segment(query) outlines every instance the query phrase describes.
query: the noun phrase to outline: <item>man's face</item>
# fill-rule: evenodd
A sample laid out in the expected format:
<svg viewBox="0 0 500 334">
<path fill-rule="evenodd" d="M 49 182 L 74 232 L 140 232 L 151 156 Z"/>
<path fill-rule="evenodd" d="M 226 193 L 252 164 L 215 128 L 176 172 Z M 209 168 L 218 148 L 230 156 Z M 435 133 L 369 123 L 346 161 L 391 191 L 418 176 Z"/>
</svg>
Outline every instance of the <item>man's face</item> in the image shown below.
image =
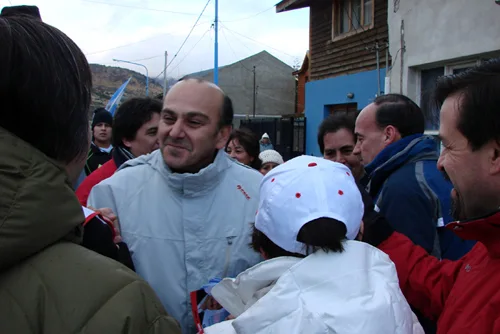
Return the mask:
<svg viewBox="0 0 500 334">
<path fill-rule="evenodd" d="M 212 162 L 216 151 L 223 148 L 229 136 L 231 127 L 227 126 L 219 128 L 218 124 L 220 120 L 223 101 L 223 94 L 218 87 L 206 82 L 200 82 L 191 79 L 179 82 L 171 88 L 165 98 L 158 133 L 162 154 L 166 164 L 174 171 L 179 172 L 197 173 L 200 169 L 205 167 Z"/>
<path fill-rule="evenodd" d="M 105 123 L 99 123 L 94 126 L 93 131 L 93 135 L 95 140 L 102 143 L 106 143 L 111 141 L 112 132 L 112 128 L 109 124 Z"/>
<path fill-rule="evenodd" d="M 347 129 L 343 128 L 335 132 L 326 133 L 323 138 L 324 150 L 324 158 L 328 160 L 344 164 L 351 169 L 356 179 L 360 178 L 363 173 L 363 167 L 361 163 L 359 155 L 354 155 L 355 139 L 354 134 Z"/>
<path fill-rule="evenodd" d="M 357 142 L 353 154 L 360 155 L 363 165 L 367 165 L 372 162 L 377 155 L 388 145 L 386 135 L 383 130 L 378 127 L 375 117 L 377 106 L 372 103 L 363 109 L 356 120 L 355 132 L 357 136 Z"/>
<path fill-rule="evenodd" d="M 138 130 L 133 140 L 129 140 L 123 139 L 123 144 L 128 147 L 131 153 L 136 157 L 146 154 L 150 153 L 155 150 L 159 148 L 158 135 L 158 128 L 160 120 L 160 113 L 152 113 L 151 120 L 143 124 Z"/>
<path fill-rule="evenodd" d="M 485 144 L 480 150 L 472 151 L 467 139 L 457 128 L 459 117 L 459 110 L 460 96 L 455 94 L 447 98 L 442 105 L 440 113 L 440 123 L 439 134 L 442 141 L 443 147 L 438 163 L 438 167 L 452 183 L 454 187 L 451 194 L 453 215 L 456 220 L 463 220 L 485 215 L 490 213 L 498 208 L 498 191 L 492 177 L 497 173 L 492 162 L 494 151 L 491 144 Z"/>
</svg>

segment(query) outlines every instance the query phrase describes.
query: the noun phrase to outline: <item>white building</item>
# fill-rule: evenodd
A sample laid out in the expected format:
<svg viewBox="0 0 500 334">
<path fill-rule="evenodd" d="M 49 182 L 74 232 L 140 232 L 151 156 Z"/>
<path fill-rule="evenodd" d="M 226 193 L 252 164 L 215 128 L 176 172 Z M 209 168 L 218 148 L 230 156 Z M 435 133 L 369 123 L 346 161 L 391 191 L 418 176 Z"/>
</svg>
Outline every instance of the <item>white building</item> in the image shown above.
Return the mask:
<svg viewBox="0 0 500 334">
<path fill-rule="evenodd" d="M 419 104 L 426 115 L 426 131 L 431 134 L 436 134 L 439 126 L 439 112 L 430 102 L 430 94 L 437 78 L 442 75 L 457 73 L 477 64 L 484 60 L 500 56 L 500 0 L 389 0 L 388 16 L 390 52 L 393 65 L 386 79 L 386 91 L 405 94 Z"/>
</svg>

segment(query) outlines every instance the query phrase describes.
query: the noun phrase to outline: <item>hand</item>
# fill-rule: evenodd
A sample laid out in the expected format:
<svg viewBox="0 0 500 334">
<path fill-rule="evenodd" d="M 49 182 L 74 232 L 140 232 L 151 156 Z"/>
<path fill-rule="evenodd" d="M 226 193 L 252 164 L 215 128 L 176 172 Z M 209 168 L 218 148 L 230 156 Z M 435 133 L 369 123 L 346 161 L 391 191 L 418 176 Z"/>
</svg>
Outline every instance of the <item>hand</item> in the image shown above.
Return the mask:
<svg viewBox="0 0 500 334">
<path fill-rule="evenodd" d="M 201 308 L 204 310 L 218 310 L 222 309 L 222 306 L 211 296 L 207 296 L 207 297 L 203 304 Z"/>
<path fill-rule="evenodd" d="M 118 218 L 117 217 L 111 208 L 107 208 L 95 209 L 91 207 L 87 207 L 90 209 L 98 213 L 113 223 L 114 230 L 115 234 L 114 242 L 117 243 L 122 242 L 122 239 L 120 234 Z"/>
</svg>

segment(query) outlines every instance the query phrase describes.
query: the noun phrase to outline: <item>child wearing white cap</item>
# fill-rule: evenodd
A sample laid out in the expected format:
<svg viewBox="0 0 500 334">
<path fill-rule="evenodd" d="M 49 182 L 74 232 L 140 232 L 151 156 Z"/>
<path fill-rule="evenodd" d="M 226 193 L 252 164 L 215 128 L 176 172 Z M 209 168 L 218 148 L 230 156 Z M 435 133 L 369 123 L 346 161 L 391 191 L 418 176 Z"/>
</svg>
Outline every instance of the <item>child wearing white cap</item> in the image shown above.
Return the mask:
<svg viewBox="0 0 500 334">
<path fill-rule="evenodd" d="M 242 273 L 235 279 L 226 278 L 212 289 L 213 297 L 236 318 L 205 329 L 206 334 L 216 333 L 261 334 L 268 333 L 307 334 L 324 333 L 416 334 L 424 332 L 400 290 L 395 267 L 387 255 L 372 246 L 355 240 L 362 229 L 363 199 L 349 169 L 345 165 L 314 157 L 302 156 L 293 159 L 273 169 L 263 179 L 260 188 L 260 203 L 252 239 L 252 247 L 261 253 L 266 260 Z"/>
<path fill-rule="evenodd" d="M 259 171 L 265 176 L 268 172 L 279 165 L 284 163 L 283 157 L 282 157 L 280 153 L 274 150 L 270 149 L 271 150 L 266 150 L 260 153 L 259 155 L 259 159 L 261 162 L 261 166 Z"/>
</svg>

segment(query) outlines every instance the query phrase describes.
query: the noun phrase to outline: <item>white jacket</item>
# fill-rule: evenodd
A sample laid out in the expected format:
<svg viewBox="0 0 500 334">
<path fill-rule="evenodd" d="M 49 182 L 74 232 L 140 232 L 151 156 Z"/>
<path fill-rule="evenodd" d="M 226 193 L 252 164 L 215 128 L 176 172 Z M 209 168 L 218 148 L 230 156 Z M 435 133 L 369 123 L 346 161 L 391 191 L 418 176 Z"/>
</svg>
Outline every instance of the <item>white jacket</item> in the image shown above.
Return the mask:
<svg viewBox="0 0 500 334">
<path fill-rule="evenodd" d="M 199 289 L 213 277 L 234 277 L 261 260 L 260 256 L 250 248 L 251 224 L 254 220 L 258 204 L 259 187 L 262 176 L 256 171 L 231 160 L 225 152 L 219 151 L 214 162 L 196 174 L 173 174 L 165 164 L 159 150 L 147 155 L 126 162 L 119 171 L 93 188 L 89 198 L 89 205 L 96 207 L 110 207 L 117 214 L 123 239 L 129 246 L 137 272 L 153 287 L 169 314 L 179 321 L 185 334 L 195 332 L 190 303 L 189 293 Z"/>
<path fill-rule="evenodd" d="M 241 274 L 235 279 L 225 279 L 211 290 L 214 298 L 233 315 L 237 316 L 236 320 L 224 322 L 205 329 L 206 334 L 224 333 L 251 334 L 296 334 L 317 334 L 321 333 L 354 334 L 424 334 L 423 330 L 400 290 L 395 267 L 386 254 L 367 244 L 355 241 L 346 241 L 344 253 L 327 253 L 320 251 L 303 259 L 287 257 L 277 258 L 260 263 Z"/>
</svg>

